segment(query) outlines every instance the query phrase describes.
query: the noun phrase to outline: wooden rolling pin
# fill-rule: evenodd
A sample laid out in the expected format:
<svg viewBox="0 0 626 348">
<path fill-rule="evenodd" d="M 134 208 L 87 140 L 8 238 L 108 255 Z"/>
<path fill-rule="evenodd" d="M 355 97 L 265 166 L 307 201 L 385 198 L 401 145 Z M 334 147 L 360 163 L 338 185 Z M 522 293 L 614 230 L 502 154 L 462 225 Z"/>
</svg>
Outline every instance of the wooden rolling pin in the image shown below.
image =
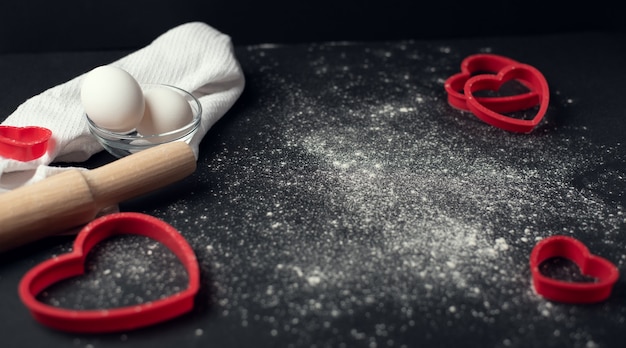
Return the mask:
<svg viewBox="0 0 626 348">
<path fill-rule="evenodd" d="M 39 239 L 85 224 L 93 220 L 101 209 L 155 190 L 182 179 L 195 171 L 196 159 L 190 146 L 183 142 L 174 142 L 161 145 L 132 154 L 93 170 L 85 170 L 71 169 L 52 176 L 41 181 L 0 194 L 0 253 Z"/>
</svg>

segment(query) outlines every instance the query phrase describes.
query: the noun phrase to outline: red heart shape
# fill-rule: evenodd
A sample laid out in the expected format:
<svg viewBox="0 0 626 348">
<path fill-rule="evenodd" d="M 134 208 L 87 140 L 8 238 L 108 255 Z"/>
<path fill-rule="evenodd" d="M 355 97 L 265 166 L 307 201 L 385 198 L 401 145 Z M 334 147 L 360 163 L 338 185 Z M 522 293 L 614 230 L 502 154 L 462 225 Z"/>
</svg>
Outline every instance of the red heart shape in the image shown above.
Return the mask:
<svg viewBox="0 0 626 348">
<path fill-rule="evenodd" d="M 84 227 L 76 238 L 72 252 L 43 262 L 29 271 L 21 280 L 18 291 L 21 299 L 36 320 L 47 326 L 64 331 L 90 333 L 110 332 L 134 329 L 158 323 L 186 313 L 192 309 L 195 296 L 199 289 L 199 267 L 194 252 L 179 232 L 167 223 L 148 215 L 136 213 L 118 213 L 105 216 L 95 220 Z M 132 306 L 97 310 L 73 310 L 51 306 L 38 301 L 36 297 L 39 293 L 51 285 L 64 279 L 84 274 L 85 259 L 91 248 L 104 239 L 118 234 L 136 234 L 152 238 L 166 246 L 180 259 L 188 273 L 188 288 L 167 298 Z"/>
<path fill-rule="evenodd" d="M 533 285 L 537 293 L 550 300 L 569 303 L 592 303 L 602 301 L 609 297 L 613 286 L 618 280 L 619 272 L 616 266 L 604 258 L 591 254 L 586 246 L 581 242 L 571 237 L 563 236 L 554 236 L 541 240 L 533 249 L 530 256 L 530 266 L 532 275 Z M 597 282 L 583 283 L 562 281 L 545 276 L 538 270 L 541 263 L 553 257 L 561 257 L 573 261 L 580 269 L 583 274 L 595 278 Z"/>
<path fill-rule="evenodd" d="M 461 72 L 451 76 L 445 81 L 444 86 L 448 96 L 448 101 L 451 106 L 465 111 L 469 111 L 467 104 L 467 98 L 463 91 L 466 82 L 476 73 L 497 73 L 502 69 L 510 65 L 518 64 L 518 62 L 507 57 L 493 54 L 476 54 L 466 57 L 461 64 Z M 539 104 L 539 100 L 534 90 L 529 92 L 511 96 L 491 97 L 486 97 L 478 98 L 483 105 L 496 112 L 505 113 L 528 109 Z M 520 81 L 525 87 L 530 88 L 529 84 L 525 81 Z"/>
<path fill-rule="evenodd" d="M 23 161 L 29 161 L 41 157 L 47 151 L 48 145 L 48 141 L 53 133 L 47 128 L 31 126 L 27 127 L 22 127 L 6 126 L 2 125 L 0 128 L 0 156 Z"/>
<path fill-rule="evenodd" d="M 530 65 L 518 63 L 504 67 L 495 75 L 483 74 L 475 76 L 467 80 L 464 87 L 464 91 L 467 98 L 467 105 L 470 111 L 483 121 L 492 125 L 511 132 L 530 133 L 538 124 L 544 116 L 547 110 L 549 102 L 549 89 L 546 79 L 540 71 Z M 539 100 L 539 109 L 533 118 L 529 120 L 510 117 L 495 111 L 483 104 L 481 100 L 475 97 L 474 93 L 481 90 L 488 90 L 497 91 L 505 83 L 512 80 L 525 81 L 530 84 L 531 90 L 535 91 Z"/>
</svg>

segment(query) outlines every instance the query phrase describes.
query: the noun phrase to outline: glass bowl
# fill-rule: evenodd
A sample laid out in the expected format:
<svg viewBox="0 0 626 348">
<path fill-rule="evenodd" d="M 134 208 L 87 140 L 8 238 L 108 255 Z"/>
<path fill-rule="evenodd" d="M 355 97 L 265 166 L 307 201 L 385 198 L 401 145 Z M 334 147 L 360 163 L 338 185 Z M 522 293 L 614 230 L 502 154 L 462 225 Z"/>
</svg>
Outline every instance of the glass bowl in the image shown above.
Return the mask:
<svg viewBox="0 0 626 348">
<path fill-rule="evenodd" d="M 158 134 L 145 136 L 140 134 L 135 130 L 123 133 L 115 132 L 101 128 L 97 125 L 85 114 L 88 126 L 91 133 L 104 148 L 108 152 L 114 156 L 119 158 L 162 144 L 177 141 L 182 141 L 189 143 L 194 135 L 197 131 L 200 125 L 202 110 L 200 102 L 190 93 L 180 88 L 174 86 L 163 84 L 141 84 L 142 91 L 157 87 L 165 87 L 171 89 L 180 94 L 187 100 L 191 107 L 193 114 L 193 118 L 191 122 L 180 128 L 169 132 Z"/>
</svg>

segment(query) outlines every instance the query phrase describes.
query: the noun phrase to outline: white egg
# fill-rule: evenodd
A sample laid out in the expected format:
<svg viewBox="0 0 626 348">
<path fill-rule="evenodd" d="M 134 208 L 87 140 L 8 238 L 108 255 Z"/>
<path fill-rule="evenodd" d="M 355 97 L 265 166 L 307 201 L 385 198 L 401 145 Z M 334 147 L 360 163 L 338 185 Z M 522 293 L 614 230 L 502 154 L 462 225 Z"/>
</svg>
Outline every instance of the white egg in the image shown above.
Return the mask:
<svg viewBox="0 0 626 348">
<path fill-rule="evenodd" d="M 136 129 L 139 134 L 146 136 L 165 133 L 178 129 L 190 123 L 193 119 L 193 111 L 188 101 L 179 93 L 173 89 L 166 86 L 159 86 L 144 91 L 145 107 L 144 115 Z"/>
<path fill-rule="evenodd" d="M 133 76 L 123 69 L 108 65 L 97 67 L 86 74 L 82 82 L 80 94 L 82 105 L 87 115 L 91 121 L 100 127 L 115 132 L 128 132 L 135 128 L 143 116 L 145 107 L 143 92 L 140 86 Z"/>
</svg>

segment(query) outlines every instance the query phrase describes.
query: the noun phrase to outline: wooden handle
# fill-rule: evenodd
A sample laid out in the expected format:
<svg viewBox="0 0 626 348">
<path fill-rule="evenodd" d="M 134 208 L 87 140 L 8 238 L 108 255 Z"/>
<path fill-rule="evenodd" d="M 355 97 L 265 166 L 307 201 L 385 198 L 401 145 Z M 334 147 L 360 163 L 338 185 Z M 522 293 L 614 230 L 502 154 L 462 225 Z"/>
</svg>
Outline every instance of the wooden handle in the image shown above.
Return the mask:
<svg viewBox="0 0 626 348">
<path fill-rule="evenodd" d="M 182 179 L 195 171 L 196 159 L 191 148 L 184 142 L 174 142 L 155 147 L 133 154 L 91 171 L 71 170 L 65 171 L 33 184 L 0 194 L 0 253 L 27 243 L 86 223 L 92 220 L 101 209 L 128 199 L 133 198 L 165 186 Z"/>
</svg>

